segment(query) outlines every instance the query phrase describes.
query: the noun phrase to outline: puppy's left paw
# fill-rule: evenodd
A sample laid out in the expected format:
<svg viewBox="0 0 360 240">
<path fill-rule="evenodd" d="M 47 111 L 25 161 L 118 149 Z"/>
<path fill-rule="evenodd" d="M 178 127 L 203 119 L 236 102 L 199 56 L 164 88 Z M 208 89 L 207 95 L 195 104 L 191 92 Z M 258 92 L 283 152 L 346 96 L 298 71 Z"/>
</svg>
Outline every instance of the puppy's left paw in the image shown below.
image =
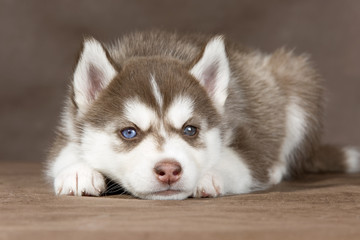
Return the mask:
<svg viewBox="0 0 360 240">
<path fill-rule="evenodd" d="M 224 195 L 223 188 L 224 190 L 223 182 L 221 178 L 221 177 L 216 174 L 212 173 L 206 173 L 200 180 L 193 194 L 193 197 L 201 198 L 210 197 L 217 197 L 223 195 Z"/>
</svg>

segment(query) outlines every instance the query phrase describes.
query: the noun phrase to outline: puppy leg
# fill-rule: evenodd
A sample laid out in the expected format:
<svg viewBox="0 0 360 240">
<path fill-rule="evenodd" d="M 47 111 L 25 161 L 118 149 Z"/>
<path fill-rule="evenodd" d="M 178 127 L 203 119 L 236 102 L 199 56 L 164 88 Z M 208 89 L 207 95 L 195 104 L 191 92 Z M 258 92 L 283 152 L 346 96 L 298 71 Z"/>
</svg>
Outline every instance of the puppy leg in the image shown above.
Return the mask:
<svg viewBox="0 0 360 240">
<path fill-rule="evenodd" d="M 93 169 L 85 163 L 80 160 L 78 152 L 75 144 L 70 143 L 62 149 L 56 159 L 51 163 L 49 168 L 48 175 L 53 178 L 54 182 L 54 190 L 57 195 L 89 196 L 98 196 L 104 191 L 106 186 L 104 177 L 97 171 Z"/>
<path fill-rule="evenodd" d="M 229 148 L 225 148 L 223 152 L 222 157 L 213 167 L 204 174 L 198 183 L 196 188 L 193 194 L 194 197 L 214 197 L 226 195 L 245 193 L 249 192 L 254 184 L 251 174 L 249 169 L 239 155 Z"/>
</svg>

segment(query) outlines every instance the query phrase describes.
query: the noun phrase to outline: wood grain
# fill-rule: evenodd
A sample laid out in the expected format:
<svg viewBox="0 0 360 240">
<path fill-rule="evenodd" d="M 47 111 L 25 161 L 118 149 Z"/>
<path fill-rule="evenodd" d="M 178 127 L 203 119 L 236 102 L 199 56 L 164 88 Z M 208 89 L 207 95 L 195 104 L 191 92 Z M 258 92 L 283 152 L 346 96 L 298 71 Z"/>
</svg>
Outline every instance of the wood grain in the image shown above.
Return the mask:
<svg viewBox="0 0 360 240">
<path fill-rule="evenodd" d="M 119 195 L 104 197 L 57 197 L 53 195 L 51 185 L 46 183 L 42 173 L 42 166 L 38 163 L 0 162 L 0 239 L 111 239 L 273 239 L 359 239 L 360 233 L 360 175 L 311 175 L 299 180 L 290 182 L 284 182 L 268 191 L 213 199 L 188 199 L 184 201 L 153 201 L 136 199 L 126 195 Z"/>
</svg>

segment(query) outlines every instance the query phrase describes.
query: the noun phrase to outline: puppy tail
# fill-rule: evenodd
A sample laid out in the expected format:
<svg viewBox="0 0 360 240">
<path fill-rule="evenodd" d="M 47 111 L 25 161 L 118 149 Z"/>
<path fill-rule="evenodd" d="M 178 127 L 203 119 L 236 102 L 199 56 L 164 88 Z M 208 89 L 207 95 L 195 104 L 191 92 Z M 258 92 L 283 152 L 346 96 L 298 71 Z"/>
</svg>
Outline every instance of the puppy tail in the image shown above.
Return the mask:
<svg viewBox="0 0 360 240">
<path fill-rule="evenodd" d="M 360 151 L 353 147 L 340 147 L 332 145 L 323 145 L 318 148 L 315 154 L 310 160 L 305 163 L 304 168 L 305 172 L 314 173 L 337 172 L 353 173 L 360 172 Z"/>
</svg>

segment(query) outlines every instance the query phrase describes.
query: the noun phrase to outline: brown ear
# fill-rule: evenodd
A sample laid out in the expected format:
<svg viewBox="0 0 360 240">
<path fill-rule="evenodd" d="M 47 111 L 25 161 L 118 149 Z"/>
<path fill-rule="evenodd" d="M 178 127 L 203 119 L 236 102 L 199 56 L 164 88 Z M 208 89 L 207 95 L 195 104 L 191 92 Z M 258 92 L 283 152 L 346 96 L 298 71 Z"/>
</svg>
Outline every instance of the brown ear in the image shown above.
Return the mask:
<svg viewBox="0 0 360 240">
<path fill-rule="evenodd" d="M 227 89 L 230 78 L 230 71 L 229 62 L 226 53 L 224 41 L 222 36 L 216 36 L 209 41 L 206 46 L 202 56 L 198 62 L 194 66 L 190 71 L 190 72 L 200 83 L 206 90 L 213 101 L 215 105 L 219 112 L 222 112 L 228 93 Z"/>
<path fill-rule="evenodd" d="M 81 112 L 85 112 L 91 103 L 95 100 L 98 95 L 110 82 L 116 75 L 117 73 L 115 69 L 109 60 L 107 52 L 99 42 L 92 38 L 84 40 L 83 49 L 74 73 L 73 82 L 74 96 L 74 100 L 80 111 Z"/>
</svg>

